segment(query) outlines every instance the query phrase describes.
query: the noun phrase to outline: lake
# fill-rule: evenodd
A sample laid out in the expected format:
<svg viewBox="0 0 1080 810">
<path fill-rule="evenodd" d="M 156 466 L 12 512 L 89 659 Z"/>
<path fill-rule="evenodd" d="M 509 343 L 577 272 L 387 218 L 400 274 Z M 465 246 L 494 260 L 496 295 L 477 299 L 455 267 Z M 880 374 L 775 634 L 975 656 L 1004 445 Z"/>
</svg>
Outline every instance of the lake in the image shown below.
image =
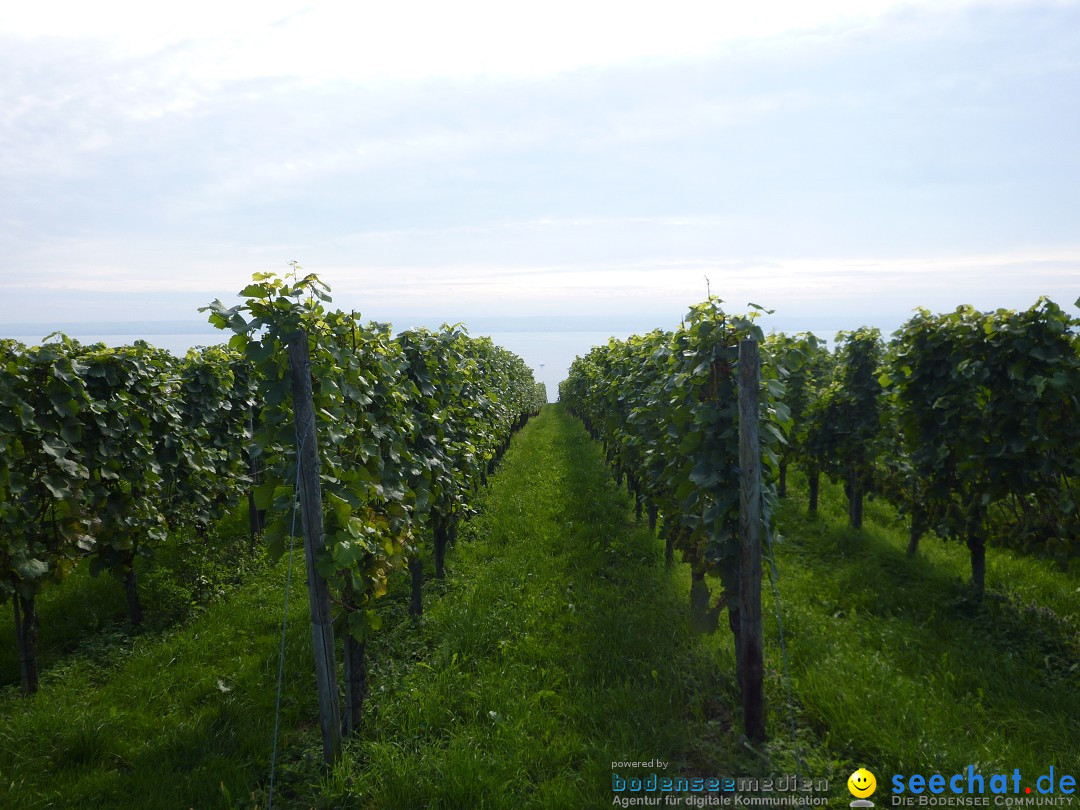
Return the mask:
<svg viewBox="0 0 1080 810">
<path fill-rule="evenodd" d="M 593 346 L 605 343 L 612 336 L 626 338 L 633 330 L 617 332 L 546 330 L 534 331 L 486 331 L 470 330 L 470 334 L 491 337 L 494 342 L 520 356 L 533 370 L 537 381 L 546 383 L 549 401 L 557 400 L 559 382 L 565 379 L 570 365 L 576 356 L 586 354 Z M 123 333 L 108 334 L 89 330 L 72 329 L 64 331 L 71 337 L 83 343 L 104 343 L 110 346 L 129 345 L 138 338 L 178 355 L 184 355 L 190 347 L 212 345 L 226 342 L 229 336 L 226 332 L 215 331 L 159 334 L 148 331 L 139 333 L 126 328 Z M 26 344 L 39 344 L 46 334 L 39 332 L 31 334 L 14 334 L 10 336 Z"/>
</svg>

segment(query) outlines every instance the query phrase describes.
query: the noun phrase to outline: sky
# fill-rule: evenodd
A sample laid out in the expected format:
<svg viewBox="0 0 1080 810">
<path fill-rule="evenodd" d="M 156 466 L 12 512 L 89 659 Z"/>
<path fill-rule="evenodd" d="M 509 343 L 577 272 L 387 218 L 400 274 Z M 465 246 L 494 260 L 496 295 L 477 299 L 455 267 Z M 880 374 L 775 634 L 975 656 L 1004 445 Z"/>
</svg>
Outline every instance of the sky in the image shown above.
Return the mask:
<svg viewBox="0 0 1080 810">
<path fill-rule="evenodd" d="M 165 5 L 133 2 L 1 4 L 0 20 L 0 332 L 46 331 L 75 323 L 135 322 L 203 325 L 197 308 L 216 298 L 232 303 L 253 272 L 285 271 L 294 259 L 332 285 L 336 306 L 396 324 L 465 321 L 491 331 L 600 333 L 675 326 L 686 309 L 712 291 L 738 312 L 752 301 L 777 310 L 770 323 L 789 331 L 900 325 L 916 307 L 1028 308 L 1041 294 L 1071 308 L 1080 284 L 1080 2 L 829 0 L 574 2 L 201 2 Z"/>
</svg>

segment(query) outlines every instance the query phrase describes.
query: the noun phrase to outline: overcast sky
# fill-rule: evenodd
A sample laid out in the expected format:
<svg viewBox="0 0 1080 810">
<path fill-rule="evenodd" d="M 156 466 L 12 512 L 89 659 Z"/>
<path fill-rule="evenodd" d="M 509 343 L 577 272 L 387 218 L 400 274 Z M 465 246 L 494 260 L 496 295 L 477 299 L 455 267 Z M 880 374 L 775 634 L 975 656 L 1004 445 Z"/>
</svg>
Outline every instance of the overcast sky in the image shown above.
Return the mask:
<svg viewBox="0 0 1080 810">
<path fill-rule="evenodd" d="M 256 2 L 125 3 L 0 3 L 0 324 L 205 319 L 194 308 L 218 297 L 231 302 L 253 272 L 286 269 L 293 258 L 331 284 L 338 305 L 374 318 L 488 319 L 521 316 L 633 317 L 668 328 L 710 288 L 738 311 L 750 300 L 778 309 L 788 327 L 822 322 L 899 324 L 917 306 L 1027 307 L 1045 293 L 1067 307 L 1080 295 L 1080 4 L 1073 2 L 897 2 L 862 0 L 599 2 Z"/>
</svg>

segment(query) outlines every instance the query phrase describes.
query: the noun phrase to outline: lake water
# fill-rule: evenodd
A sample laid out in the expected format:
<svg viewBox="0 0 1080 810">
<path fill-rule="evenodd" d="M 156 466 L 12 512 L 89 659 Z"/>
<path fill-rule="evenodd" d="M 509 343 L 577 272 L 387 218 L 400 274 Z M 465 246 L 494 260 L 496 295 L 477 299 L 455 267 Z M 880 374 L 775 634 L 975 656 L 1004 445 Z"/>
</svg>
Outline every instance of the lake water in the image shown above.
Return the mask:
<svg viewBox="0 0 1080 810">
<path fill-rule="evenodd" d="M 470 330 L 471 335 L 488 335 L 497 344 L 519 355 L 533 369 L 536 380 L 546 384 L 549 401 L 556 401 L 558 394 L 558 383 L 566 378 L 569 367 L 576 356 L 586 354 L 593 346 L 605 343 L 614 333 L 594 331 L 494 331 L 486 332 Z M 178 355 L 184 355 L 190 347 L 213 345 L 226 342 L 229 335 L 220 331 L 210 332 L 163 334 L 105 334 L 72 330 L 68 336 L 85 343 L 100 342 L 110 346 L 127 345 L 140 338 L 154 345 Z M 40 343 L 44 334 L 11 335 L 26 344 Z M 630 330 L 613 335 L 624 338 L 631 334 Z"/>
<path fill-rule="evenodd" d="M 466 323 L 469 333 L 476 336 L 490 336 L 496 344 L 515 352 L 533 369 L 537 380 L 546 384 L 549 401 L 557 400 L 559 382 L 565 379 L 570 365 L 576 356 L 587 354 L 592 347 L 606 343 L 610 337 L 625 338 L 633 334 L 645 334 L 656 325 L 653 315 L 632 313 L 617 318 L 609 317 L 601 321 L 589 316 L 564 315 L 488 317 L 473 318 Z M 90 322 L 47 325 L 35 323 L 0 323 L 0 336 L 8 335 L 28 344 L 40 343 L 45 335 L 58 328 L 83 343 L 101 342 L 112 346 L 129 344 L 139 338 L 181 356 L 191 347 L 224 343 L 231 334 L 214 329 L 204 322 L 174 321 Z M 817 315 L 798 319 L 768 316 L 761 321 L 766 332 L 774 329 L 789 333 L 809 330 L 831 339 L 836 330 L 858 325 L 858 318 L 847 324 L 844 318 L 828 315 Z M 416 326 L 439 329 L 439 321 L 401 313 L 387 313 L 384 319 L 396 325 L 395 331 Z M 886 335 L 900 324 L 876 323 Z M 664 328 L 672 328 L 678 323 L 675 319 Z"/>
</svg>

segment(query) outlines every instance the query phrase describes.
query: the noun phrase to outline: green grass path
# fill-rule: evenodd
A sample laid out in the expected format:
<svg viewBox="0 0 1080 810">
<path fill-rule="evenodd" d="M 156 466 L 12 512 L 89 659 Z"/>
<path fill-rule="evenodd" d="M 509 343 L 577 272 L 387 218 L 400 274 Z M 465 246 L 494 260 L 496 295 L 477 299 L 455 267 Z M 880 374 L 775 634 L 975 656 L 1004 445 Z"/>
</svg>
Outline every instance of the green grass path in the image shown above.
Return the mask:
<svg viewBox="0 0 1080 810">
<path fill-rule="evenodd" d="M 339 801 L 350 794 L 359 805 L 383 808 L 581 808 L 610 806 L 611 762 L 661 758 L 682 769 L 709 768 L 708 725 L 725 722 L 702 697 L 725 689 L 718 666 L 688 632 L 685 584 L 665 570 L 659 544 L 649 532 L 633 524 L 627 497 L 615 488 L 596 444 L 558 408 L 548 407 L 517 436 L 481 504 L 481 513 L 468 526 L 450 559 L 448 592 L 430 601 L 423 628 L 424 648 L 415 662 L 379 679 L 369 737 L 351 748 L 349 758 L 324 790 Z M 411 632 L 402 626 L 385 641 L 389 648 Z M 400 664 L 401 647 L 392 658 Z"/>
</svg>

